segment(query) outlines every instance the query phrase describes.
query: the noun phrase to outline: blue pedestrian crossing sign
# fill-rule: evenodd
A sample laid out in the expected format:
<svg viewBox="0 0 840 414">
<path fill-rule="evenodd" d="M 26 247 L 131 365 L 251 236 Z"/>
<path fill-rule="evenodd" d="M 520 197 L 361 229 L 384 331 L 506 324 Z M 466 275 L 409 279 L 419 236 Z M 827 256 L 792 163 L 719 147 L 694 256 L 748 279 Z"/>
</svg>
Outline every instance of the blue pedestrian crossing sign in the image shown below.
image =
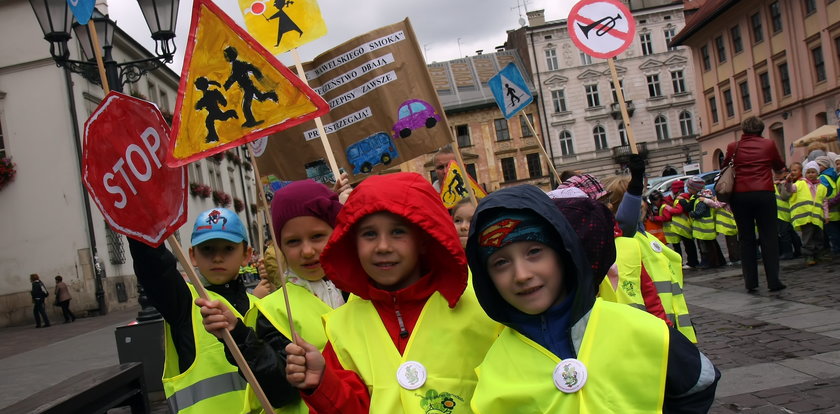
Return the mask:
<svg viewBox="0 0 840 414">
<path fill-rule="evenodd" d="M 519 70 L 513 63 L 510 63 L 489 80 L 488 84 L 501 111 L 506 119 L 509 119 L 522 109 L 533 101 L 533 97 L 528 86 Z"/>
</svg>

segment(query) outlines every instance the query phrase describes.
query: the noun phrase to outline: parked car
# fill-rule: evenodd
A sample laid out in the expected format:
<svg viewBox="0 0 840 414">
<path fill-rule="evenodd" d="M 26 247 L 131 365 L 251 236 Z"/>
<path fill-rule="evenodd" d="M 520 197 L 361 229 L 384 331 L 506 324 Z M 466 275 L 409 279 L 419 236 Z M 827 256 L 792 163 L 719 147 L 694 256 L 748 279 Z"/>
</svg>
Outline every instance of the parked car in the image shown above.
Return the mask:
<svg viewBox="0 0 840 414">
<path fill-rule="evenodd" d="M 346 155 L 349 163 L 353 165 L 353 174 L 365 173 L 369 173 L 375 165 L 380 164 L 388 165 L 399 156 L 394 143 L 388 133 L 384 132 L 378 132 L 354 143 L 349 146 L 346 151 Z"/>
<path fill-rule="evenodd" d="M 402 103 L 397 111 L 398 115 L 398 120 L 393 127 L 393 135 L 394 139 L 410 137 L 413 130 L 423 127 L 430 128 L 434 127 L 442 118 L 429 103 L 419 99 L 411 99 Z"/>
<path fill-rule="evenodd" d="M 677 176 L 659 177 L 651 178 L 648 182 L 648 188 L 644 195 L 647 196 L 654 190 L 659 190 L 664 196 L 671 195 L 671 184 L 675 181 L 679 180 L 686 181 L 694 175 L 675 175 Z M 713 189 L 714 185 L 714 180 L 720 170 L 715 170 L 713 171 L 705 172 L 698 174 L 701 178 L 703 178 L 706 184 L 705 188 L 709 188 Z"/>
</svg>

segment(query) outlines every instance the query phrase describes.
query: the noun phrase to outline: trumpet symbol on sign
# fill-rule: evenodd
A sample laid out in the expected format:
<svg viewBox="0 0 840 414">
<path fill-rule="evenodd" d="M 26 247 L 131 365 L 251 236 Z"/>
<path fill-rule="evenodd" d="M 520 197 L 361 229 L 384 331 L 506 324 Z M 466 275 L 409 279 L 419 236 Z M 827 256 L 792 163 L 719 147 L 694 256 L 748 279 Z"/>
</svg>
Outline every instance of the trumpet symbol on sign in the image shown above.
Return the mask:
<svg viewBox="0 0 840 414">
<path fill-rule="evenodd" d="M 623 18 L 619 12 L 615 17 L 609 16 L 603 18 L 590 24 L 586 25 L 579 23 L 577 24 L 587 39 L 589 38 L 588 35 L 591 30 L 599 26 L 599 27 L 595 34 L 600 37 L 606 34 L 614 28 L 616 24 L 616 21 Z"/>
</svg>

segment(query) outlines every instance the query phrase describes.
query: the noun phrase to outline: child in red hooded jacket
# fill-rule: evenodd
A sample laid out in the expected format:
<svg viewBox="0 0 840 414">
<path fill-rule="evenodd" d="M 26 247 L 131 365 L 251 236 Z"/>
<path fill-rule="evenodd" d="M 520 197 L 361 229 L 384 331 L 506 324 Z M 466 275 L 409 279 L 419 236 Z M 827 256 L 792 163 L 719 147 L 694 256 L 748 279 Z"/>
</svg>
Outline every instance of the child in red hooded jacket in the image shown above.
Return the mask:
<svg viewBox="0 0 840 414">
<path fill-rule="evenodd" d="M 368 178 L 355 188 L 340 213 L 333 233 L 321 256 L 323 267 L 338 288 L 358 296 L 324 317 L 328 343 L 323 352 L 298 338 L 286 347 L 288 356 L 286 374 L 290 384 L 299 388 L 306 403 L 316 412 L 365 413 L 425 413 L 435 410 L 454 414 L 470 412 L 469 404 L 477 379 L 474 371 L 497 336 L 501 327 L 486 316 L 471 290 L 465 290 L 467 283 L 466 259 L 454 226 L 433 187 L 417 173 L 397 173 Z"/>
</svg>

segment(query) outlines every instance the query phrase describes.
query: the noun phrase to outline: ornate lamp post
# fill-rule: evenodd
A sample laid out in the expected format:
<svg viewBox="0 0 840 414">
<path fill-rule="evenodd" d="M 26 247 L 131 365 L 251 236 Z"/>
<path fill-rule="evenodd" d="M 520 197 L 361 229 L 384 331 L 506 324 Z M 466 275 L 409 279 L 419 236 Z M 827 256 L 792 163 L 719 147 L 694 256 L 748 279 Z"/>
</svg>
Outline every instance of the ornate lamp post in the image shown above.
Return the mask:
<svg viewBox="0 0 840 414">
<path fill-rule="evenodd" d="M 69 8 L 67 0 L 29 0 L 46 40 L 50 43 L 50 53 L 57 66 L 65 69 L 73 122 L 76 123 L 75 106 L 69 81 L 69 72 L 79 74 L 92 83 L 102 85 L 100 74 L 95 58 L 95 45 L 101 45 L 103 58 L 105 78 L 110 89 L 121 92 L 124 85 L 139 81 L 144 74 L 155 70 L 172 61 L 176 48 L 174 42 L 179 0 L 137 0 L 155 43 L 155 57 L 118 63 L 112 57 L 112 38 L 116 23 L 95 9 L 91 19 L 97 38 L 95 42 L 88 26 L 73 22 L 73 16 Z M 106 312 L 103 283 L 105 275 L 97 255 L 89 202 L 86 192 L 82 189 L 88 223 L 92 264 L 95 270 L 96 294 L 101 314 Z M 138 300 L 143 308 L 136 319 L 140 322 L 159 319 L 160 315 L 149 303 L 143 292 L 142 287 L 138 285 L 139 296 Z M 72 38 L 71 29 L 80 43 L 83 61 L 70 59 L 70 52 L 67 42 Z M 81 151 L 78 134 L 78 125 L 74 125 L 76 150 L 81 172 Z"/>
</svg>

